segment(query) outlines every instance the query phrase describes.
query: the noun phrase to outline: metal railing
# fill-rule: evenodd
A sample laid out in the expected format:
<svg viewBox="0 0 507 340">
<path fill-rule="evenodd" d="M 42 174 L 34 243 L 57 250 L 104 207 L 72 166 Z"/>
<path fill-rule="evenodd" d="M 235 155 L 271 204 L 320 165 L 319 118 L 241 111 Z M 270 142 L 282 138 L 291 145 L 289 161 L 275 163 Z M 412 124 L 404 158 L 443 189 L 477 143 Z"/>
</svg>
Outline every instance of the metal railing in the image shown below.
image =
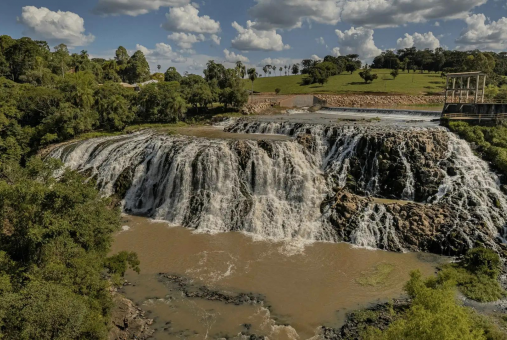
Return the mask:
<svg viewBox="0 0 507 340">
<path fill-rule="evenodd" d="M 474 98 L 469 99 L 468 101 L 463 99 L 460 101 L 452 101 L 451 98 L 448 98 L 446 103 L 444 104 L 475 104 L 479 105 L 486 104 L 507 104 L 507 99 L 499 100 L 493 100 L 485 99 L 484 103 L 480 102 L 474 103 L 476 102 L 472 99 Z"/>
<path fill-rule="evenodd" d="M 441 117 L 441 118 L 453 120 L 490 120 L 507 119 L 507 113 L 487 114 L 464 113 L 463 113 L 443 113 Z"/>
</svg>

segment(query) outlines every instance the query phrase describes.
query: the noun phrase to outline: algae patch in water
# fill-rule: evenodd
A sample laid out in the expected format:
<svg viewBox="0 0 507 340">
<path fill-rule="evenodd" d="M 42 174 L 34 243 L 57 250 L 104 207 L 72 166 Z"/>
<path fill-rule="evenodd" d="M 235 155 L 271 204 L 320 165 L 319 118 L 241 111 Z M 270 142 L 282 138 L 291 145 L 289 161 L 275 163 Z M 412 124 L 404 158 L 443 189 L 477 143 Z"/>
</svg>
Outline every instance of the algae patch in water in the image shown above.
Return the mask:
<svg viewBox="0 0 507 340">
<path fill-rule="evenodd" d="M 376 287 L 385 285 L 391 274 L 394 271 L 395 267 L 393 264 L 383 262 L 375 265 L 370 271 L 362 272 L 360 277 L 356 279 L 356 282 L 362 286 L 367 286 Z"/>
</svg>

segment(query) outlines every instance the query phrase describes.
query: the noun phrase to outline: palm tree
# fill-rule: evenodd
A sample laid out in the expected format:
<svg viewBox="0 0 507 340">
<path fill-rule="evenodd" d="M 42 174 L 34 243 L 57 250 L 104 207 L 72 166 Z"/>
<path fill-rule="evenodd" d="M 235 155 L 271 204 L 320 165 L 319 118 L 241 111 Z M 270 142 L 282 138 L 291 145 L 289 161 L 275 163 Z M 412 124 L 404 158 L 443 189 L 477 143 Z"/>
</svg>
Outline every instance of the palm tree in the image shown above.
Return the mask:
<svg viewBox="0 0 507 340">
<path fill-rule="evenodd" d="M 288 69 L 287 65 L 284 66 L 285 70 L 285 74 L 287 77 L 287 67 Z"/>
<path fill-rule="evenodd" d="M 266 77 L 267 75 L 268 74 L 270 69 L 271 69 L 271 65 L 266 65 L 263 67 L 263 71 L 265 74 Z"/>
<path fill-rule="evenodd" d="M 160 72 L 161 68 L 161 65 L 157 65 L 157 68 Z"/>
<path fill-rule="evenodd" d="M 236 64 L 236 71 L 239 77 L 243 79 L 245 77 L 246 73 L 246 68 L 241 61 L 237 61 Z"/>
<path fill-rule="evenodd" d="M 279 69 L 280 73 L 280 76 L 282 76 L 283 67 L 280 67 Z"/>
<path fill-rule="evenodd" d="M 249 78 L 251 80 L 252 84 L 252 97 L 254 93 L 254 82 L 258 77 L 258 73 L 257 73 L 255 68 L 251 68 L 247 70 L 249 71 L 248 72 Z"/>
</svg>

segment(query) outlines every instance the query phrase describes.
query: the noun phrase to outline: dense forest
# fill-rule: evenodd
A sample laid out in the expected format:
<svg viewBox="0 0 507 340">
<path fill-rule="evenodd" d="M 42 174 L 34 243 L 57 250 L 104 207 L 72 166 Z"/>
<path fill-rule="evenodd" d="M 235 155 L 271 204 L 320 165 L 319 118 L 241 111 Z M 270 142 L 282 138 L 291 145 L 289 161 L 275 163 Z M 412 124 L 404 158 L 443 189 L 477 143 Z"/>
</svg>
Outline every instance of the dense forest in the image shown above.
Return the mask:
<svg viewBox="0 0 507 340">
<path fill-rule="evenodd" d="M 46 42 L 36 41 L 29 38 L 13 39 L 8 36 L 0 36 L 0 163 L 9 160 L 20 160 L 44 145 L 69 139 L 79 134 L 95 130 L 120 131 L 130 124 L 149 123 L 168 123 L 180 121 L 185 118 L 187 111 L 196 112 L 207 109 L 219 102 L 224 110 L 243 107 L 249 97 L 241 80 L 246 71 L 242 63 L 232 70 L 227 68 L 210 60 L 204 73 L 204 77 L 192 74 L 180 75 L 175 68 L 170 68 L 164 73 L 150 74 L 150 68 L 143 53 L 139 50 L 129 57 L 126 48 L 120 47 L 111 60 L 90 59 L 86 51 L 70 54 L 65 45 L 56 46 L 52 52 Z M 134 87 L 125 85 L 145 82 L 151 79 L 160 81 L 140 87 L 140 91 L 134 91 Z"/>
</svg>

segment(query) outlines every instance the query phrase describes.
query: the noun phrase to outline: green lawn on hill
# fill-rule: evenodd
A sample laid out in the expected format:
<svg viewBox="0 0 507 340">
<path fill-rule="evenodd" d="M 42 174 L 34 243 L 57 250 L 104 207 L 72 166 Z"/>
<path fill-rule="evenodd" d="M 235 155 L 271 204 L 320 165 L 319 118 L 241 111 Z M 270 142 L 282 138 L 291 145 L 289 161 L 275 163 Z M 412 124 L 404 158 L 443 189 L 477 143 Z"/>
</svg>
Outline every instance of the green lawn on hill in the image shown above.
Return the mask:
<svg viewBox="0 0 507 340">
<path fill-rule="evenodd" d="M 348 73 L 342 73 L 341 75 L 330 77 L 328 83 L 323 85 L 317 84 L 309 85 L 305 86 L 301 85 L 302 81 L 303 75 L 292 76 L 262 77 L 258 78 L 254 84 L 254 91 L 259 92 L 275 92 L 276 87 L 281 89 L 280 94 L 299 94 L 320 93 L 324 94 L 345 93 L 396 93 L 413 95 L 426 94 L 434 94 L 443 92 L 445 85 L 445 79 L 441 77 L 440 73 L 412 73 L 400 72 L 399 76 L 394 80 L 390 74 L 392 70 L 384 69 L 376 69 L 371 73 L 378 74 L 378 79 L 369 84 L 365 84 L 359 75 L 359 71 L 352 74 Z M 245 85 L 247 89 L 251 90 L 251 81 L 245 79 Z"/>
</svg>

